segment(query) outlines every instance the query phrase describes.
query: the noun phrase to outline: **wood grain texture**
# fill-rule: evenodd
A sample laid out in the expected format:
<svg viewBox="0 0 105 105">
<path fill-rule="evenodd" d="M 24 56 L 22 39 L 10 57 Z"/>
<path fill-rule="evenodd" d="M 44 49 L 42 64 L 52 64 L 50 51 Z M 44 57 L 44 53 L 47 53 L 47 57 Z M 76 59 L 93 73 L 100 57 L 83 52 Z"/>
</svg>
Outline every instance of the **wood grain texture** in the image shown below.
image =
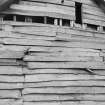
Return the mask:
<svg viewBox="0 0 105 105">
<path fill-rule="evenodd" d="M 21 100 L 11 99 L 0 99 L 0 105 L 22 105 L 23 103 L 24 102 L 20 99 Z"/>
<path fill-rule="evenodd" d="M 27 88 L 23 89 L 22 93 L 25 94 L 104 94 L 105 92 L 105 87 L 44 87 L 46 88 L 42 87 L 44 88 L 40 87 L 42 88 Z"/>
<path fill-rule="evenodd" d="M 11 76 L 7 75 L 0 75 L 0 82 L 24 82 L 24 76 L 17 76 L 11 75 L 13 76 L 9 75 Z"/>
<path fill-rule="evenodd" d="M 33 75 L 26 75 L 25 78 L 25 82 L 42 82 L 46 81 L 44 82 L 48 81 L 61 80 L 104 80 L 105 76 L 94 75 L 90 75 L 84 74 L 86 75 L 82 74 L 80 75 L 66 74 L 37 74 Z"/>
<path fill-rule="evenodd" d="M 8 98 L 17 99 L 21 97 L 21 92 L 18 90 L 0 90 L 0 98 Z"/>
<path fill-rule="evenodd" d="M 63 80 L 61 81 L 55 81 L 41 82 L 37 83 L 39 82 L 35 83 L 34 82 L 32 83 L 25 83 L 24 86 L 26 88 L 31 88 L 38 87 L 36 88 L 40 87 L 38 88 L 45 87 L 63 87 L 61 88 L 66 87 L 74 87 L 72 86 L 78 87 L 82 87 L 84 90 L 84 87 L 94 87 L 92 88 L 97 87 L 105 87 L 105 82 L 104 81 L 90 80 L 84 80 L 86 81 L 79 80 L 75 81 L 69 80 L 71 81 L 67 80 L 68 81 Z"/>
<path fill-rule="evenodd" d="M 85 68 L 98 69 L 105 69 L 105 67 L 104 62 L 28 62 L 28 68 L 32 69 L 39 68 Z"/>
<path fill-rule="evenodd" d="M 74 102 L 71 101 L 67 102 L 24 102 L 24 105 L 104 105 L 105 103 L 105 102 L 101 102 L 91 101 L 78 101 Z"/>
<path fill-rule="evenodd" d="M 29 102 L 34 102 L 32 101 L 37 102 L 46 102 L 59 101 L 57 102 L 62 101 L 104 101 L 105 99 L 105 95 L 101 94 L 100 95 L 96 95 L 92 94 L 94 95 L 84 94 L 76 94 L 62 95 L 57 95 L 53 94 L 55 95 L 51 95 L 45 94 L 47 95 L 43 94 L 40 95 L 36 94 L 37 95 L 33 94 L 34 95 L 24 95 L 23 99 L 24 97 L 24 101 Z"/>
</svg>

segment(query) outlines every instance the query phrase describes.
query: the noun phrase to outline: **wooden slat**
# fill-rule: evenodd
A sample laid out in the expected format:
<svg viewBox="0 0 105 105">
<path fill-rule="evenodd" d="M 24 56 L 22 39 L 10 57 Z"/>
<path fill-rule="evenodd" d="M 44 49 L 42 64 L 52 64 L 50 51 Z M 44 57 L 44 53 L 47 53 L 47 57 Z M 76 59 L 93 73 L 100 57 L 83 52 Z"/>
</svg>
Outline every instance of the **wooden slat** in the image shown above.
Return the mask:
<svg viewBox="0 0 105 105">
<path fill-rule="evenodd" d="M 37 87 L 74 87 L 72 86 L 78 87 L 82 87 L 83 88 L 87 86 L 88 87 L 94 87 L 92 88 L 97 87 L 105 87 L 105 82 L 103 81 L 96 81 L 98 80 L 95 81 L 91 80 L 83 81 L 79 80 L 81 81 L 68 81 L 70 80 L 65 81 L 61 80 L 63 81 L 51 81 L 47 82 L 33 83 L 25 83 L 24 86 L 26 88 L 33 87 L 31 88 L 35 87 L 39 88 Z"/>
<path fill-rule="evenodd" d="M 17 51 L 6 49 L 0 49 L 0 58 L 22 58 L 24 55 L 24 51 Z"/>
<path fill-rule="evenodd" d="M 75 6 L 75 2 L 66 0 L 65 1 L 62 5 L 61 2 L 61 0 L 57 0 L 56 2 L 53 0 L 54 1 L 50 0 L 49 1 L 47 0 L 32 0 L 28 1 L 20 1 L 20 4 L 22 4 L 34 6 L 44 6 L 53 4 L 59 6 L 60 3 L 62 6 L 70 6 L 74 7 Z"/>
<path fill-rule="evenodd" d="M 85 69 L 77 69 L 79 68 L 75 69 L 33 69 L 31 70 L 25 67 L 24 69 L 23 67 L 23 73 L 26 74 L 89 74 L 89 72 Z M 105 75 L 105 73 L 104 69 L 102 70 L 91 70 L 98 75 Z"/>
<path fill-rule="evenodd" d="M 22 76 L 12 76 L 4 75 L 0 75 L 0 82 L 24 82 L 24 77 Z"/>
<path fill-rule="evenodd" d="M 25 82 L 41 82 L 48 81 L 52 81 L 56 80 L 54 81 L 59 80 L 104 80 L 105 78 L 105 76 L 94 75 L 90 75 L 86 74 L 87 75 L 81 74 L 82 75 L 78 74 L 80 75 L 66 74 L 37 74 L 33 75 L 26 75 L 25 78 Z"/>
<path fill-rule="evenodd" d="M 22 67 L 16 66 L 0 66 L 0 74 L 13 74 L 22 75 L 23 71 L 22 73 Z"/>
<path fill-rule="evenodd" d="M 56 29 L 55 29 L 52 27 L 36 26 L 32 27 L 34 26 L 22 26 L 18 27 L 13 28 L 13 30 L 11 31 L 18 33 L 16 32 L 21 33 L 28 35 L 35 35 L 48 36 L 56 36 Z"/>
<path fill-rule="evenodd" d="M 85 68 L 98 69 L 105 69 L 105 67 L 104 62 L 28 62 L 28 68 L 32 69 L 39 68 Z"/>
<path fill-rule="evenodd" d="M 35 16 L 33 15 L 40 16 L 47 16 L 59 18 L 63 18 L 68 19 L 69 17 L 72 21 L 72 18 L 74 21 L 75 17 L 75 11 L 74 13 L 75 9 L 74 7 L 59 6 L 61 5 L 56 6 L 55 4 L 54 6 L 50 4 L 50 6 L 45 5 L 47 6 L 46 7 L 36 6 L 31 6 L 30 8 L 30 6 L 19 4 L 21 5 L 15 4 L 11 6 L 10 9 L 12 10 L 8 11 L 8 10 L 2 13 L 13 13 L 17 14 L 18 13 L 22 15 L 26 15 Z M 51 5 L 52 8 L 50 8 Z M 58 8 L 59 7 L 61 8 Z"/>
<path fill-rule="evenodd" d="M 80 101 L 72 102 L 74 101 L 70 101 L 66 102 L 25 102 L 24 105 L 61 105 L 59 104 L 66 105 L 104 105 L 105 103 L 105 102 L 101 102 L 91 101 Z"/>
<path fill-rule="evenodd" d="M 20 98 L 21 94 L 19 90 L 0 90 L 0 98 L 15 98 L 13 99 L 17 98 Z"/>
<path fill-rule="evenodd" d="M 87 42 L 91 42 L 95 43 L 93 42 L 98 43 L 105 43 L 105 39 L 102 39 L 105 37 L 103 36 L 105 34 L 100 34 L 102 36 L 104 37 L 103 38 L 99 37 L 101 38 L 90 36 L 86 36 L 78 35 L 74 34 L 76 35 L 72 35 L 64 33 L 57 33 L 56 39 L 58 40 L 69 41 L 75 41 L 79 42 L 77 41 L 85 42 L 83 41 Z M 96 34 L 98 37 L 99 34 Z"/>
<path fill-rule="evenodd" d="M 27 88 L 23 89 L 22 93 L 27 95 L 28 94 L 105 94 L 105 87 L 71 87 L 67 86 L 69 87 L 44 87 L 38 88 L 40 87 L 36 88 Z"/>
<path fill-rule="evenodd" d="M 45 56 L 47 55 L 43 56 L 26 56 L 24 57 L 24 61 L 63 61 L 61 62 L 66 61 L 79 61 L 77 62 L 81 61 L 79 62 L 84 61 L 103 61 L 103 58 L 101 57 L 95 57 L 94 58 L 95 54 L 92 56 L 93 55 L 88 56 L 88 54 L 84 56 L 85 55 L 81 54 L 77 55 L 79 54 L 76 55 L 75 53 L 70 56 L 66 54 L 62 56 L 56 56 L 56 53 L 54 57 L 54 53 L 53 56 Z M 67 55 L 67 56 L 66 57 L 66 55 Z M 81 56 L 81 57 L 80 58 L 80 56 Z"/>
<path fill-rule="evenodd" d="M 51 47 L 37 46 L 31 46 L 28 51 L 32 53 L 33 52 L 47 52 L 51 53 L 52 51 L 52 53 L 59 52 L 72 52 L 70 51 L 78 52 L 76 51 L 81 52 L 95 52 L 93 53 L 97 52 L 95 53 L 100 53 L 100 50 L 96 49 L 80 48 L 73 48 L 59 47 L 60 48 L 56 47 Z"/>
<path fill-rule="evenodd" d="M 11 99 L 0 99 L 0 105 L 23 105 L 23 101 L 20 99 L 21 100 Z"/>
<path fill-rule="evenodd" d="M 33 45 L 47 46 L 51 46 L 49 47 L 53 46 L 54 48 L 54 46 L 59 47 L 71 47 L 74 48 L 72 47 L 77 48 L 83 48 L 98 49 L 105 49 L 105 47 L 104 43 L 99 43 L 85 42 L 68 42 L 54 41 L 53 42 L 49 41 L 37 40 L 33 40 L 23 39 L 25 40 L 21 39 L 15 39 L 11 38 L 8 38 L 4 39 L 4 44 L 11 45 L 11 44 L 14 45 L 22 45 L 26 46 L 30 45 L 28 46 Z"/>
<path fill-rule="evenodd" d="M 9 90 L 16 89 L 22 89 L 23 87 L 23 83 L 0 83 L 0 89 L 11 89 Z"/>
<path fill-rule="evenodd" d="M 52 3 L 56 3 L 56 4 L 61 2 L 61 0 L 29 0 L 34 2 L 38 1 L 36 2 L 43 2 Z"/>
<path fill-rule="evenodd" d="M 24 98 L 24 101 L 29 102 L 27 101 L 33 102 L 31 101 L 41 102 L 45 102 L 58 101 L 58 102 L 61 101 L 104 101 L 105 99 L 105 95 L 104 94 L 96 95 L 95 94 L 91 95 L 87 94 L 89 95 L 85 94 L 84 95 L 82 94 L 76 94 L 72 95 L 74 94 L 66 95 L 50 95 L 46 94 L 48 95 L 42 94 L 44 95 L 40 94 L 42 95 L 32 94 L 34 95 L 26 95 L 22 98 Z"/>
</svg>

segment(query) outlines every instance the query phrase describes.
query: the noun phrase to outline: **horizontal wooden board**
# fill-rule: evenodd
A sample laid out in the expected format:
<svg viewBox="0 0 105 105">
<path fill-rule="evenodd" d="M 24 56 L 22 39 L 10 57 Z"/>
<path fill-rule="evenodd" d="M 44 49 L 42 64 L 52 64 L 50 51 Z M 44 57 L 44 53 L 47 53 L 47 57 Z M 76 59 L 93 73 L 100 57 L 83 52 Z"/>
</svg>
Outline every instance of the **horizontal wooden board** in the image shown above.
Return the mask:
<svg viewBox="0 0 105 105">
<path fill-rule="evenodd" d="M 105 69 L 105 66 L 104 62 L 28 62 L 28 68 L 32 69 L 39 68 L 85 68 L 98 69 Z"/>
<path fill-rule="evenodd" d="M 105 94 L 105 87 L 39 87 L 41 88 L 37 87 L 39 88 L 27 88 L 23 89 L 22 93 L 25 94 Z"/>
<path fill-rule="evenodd" d="M 2 58 L 1 57 L 0 62 L 5 63 L 16 63 L 17 62 L 16 59 L 10 59 L 6 58 L 8 59 L 4 58 Z"/>
<path fill-rule="evenodd" d="M 34 94 L 32 95 L 24 95 L 23 99 L 24 97 L 24 101 L 25 101 L 29 102 L 27 101 L 33 102 L 31 101 L 41 102 L 45 102 L 58 101 L 58 102 L 61 101 L 105 101 L 105 95 L 104 94 L 100 94 L 99 96 L 99 94 L 95 95 L 96 94 L 91 95 L 87 94 L 89 95 L 85 94 L 76 94 L 62 95 L 49 95 L 41 94 L 43 95 Z"/>
<path fill-rule="evenodd" d="M 23 83 L 0 83 L 0 89 L 12 89 L 10 90 L 15 89 L 22 89 L 23 87 Z"/>
<path fill-rule="evenodd" d="M 78 101 L 72 102 L 74 101 L 69 101 L 67 102 L 24 102 L 24 105 L 104 105 L 105 103 L 105 102 L 101 102 L 91 101 Z"/>
<path fill-rule="evenodd" d="M 23 103 L 24 102 L 20 99 L 21 100 L 13 99 L 0 99 L 0 105 L 22 105 Z"/>
<path fill-rule="evenodd" d="M 60 3 L 61 0 L 29 0 L 34 2 L 38 1 L 36 2 L 41 2 L 54 3 Z"/>
<path fill-rule="evenodd" d="M 97 11 L 94 9 L 88 8 L 84 8 L 83 11 L 83 13 L 91 14 L 99 16 L 105 17 L 104 12 Z"/>
<path fill-rule="evenodd" d="M 37 45 L 43 45 L 47 46 L 48 44 L 48 46 L 53 44 L 51 43 L 53 42 L 41 40 L 29 39 L 23 39 L 19 38 L 21 39 L 11 38 L 5 38 L 4 40 L 4 44 L 11 45 L 22 45 L 26 46 L 30 45 L 28 46 L 32 45 L 30 46 Z M 16 53 L 16 52 L 15 51 L 15 53 Z M 18 52 L 17 51 L 17 53 L 18 53 Z"/>
<path fill-rule="evenodd" d="M 89 74 L 89 71 L 86 69 L 33 69 L 31 70 L 27 68 L 23 68 L 23 74 Z M 105 73 L 104 69 L 102 70 L 98 69 L 100 70 L 92 70 L 94 74 L 101 75 L 105 75 Z"/>
<path fill-rule="evenodd" d="M 78 51 L 68 50 L 69 51 L 65 50 L 61 50 L 57 51 L 55 49 L 55 53 L 54 51 L 50 52 L 39 52 L 41 53 L 37 52 L 31 52 L 30 54 L 29 56 L 31 57 L 30 55 L 32 55 L 32 56 L 36 56 L 40 57 L 38 56 L 43 57 L 47 57 L 45 58 L 49 57 L 53 57 L 51 56 L 56 57 L 58 56 L 58 58 L 61 57 L 63 59 L 64 56 L 65 58 L 68 57 L 91 57 L 95 58 L 96 56 L 96 58 L 100 57 L 100 55 L 104 54 L 104 53 L 100 51 L 101 52 L 96 52 L 86 51 L 88 52 L 84 51 L 80 51 L 76 50 Z M 49 51 L 50 51 L 50 50 L 49 49 Z"/>
<path fill-rule="evenodd" d="M 48 81 L 52 81 L 56 80 L 54 81 L 60 80 L 58 81 L 65 80 L 104 80 L 105 78 L 105 76 L 94 75 L 90 75 L 86 74 L 87 75 L 83 74 L 76 75 L 70 74 L 36 74 L 34 75 L 25 75 L 25 82 L 41 82 Z"/>
<path fill-rule="evenodd" d="M 39 12 L 44 12 L 51 13 L 49 12 L 54 13 L 54 12 L 57 13 L 66 14 L 64 15 L 69 14 L 71 13 L 73 14 L 73 16 L 74 16 L 75 12 L 73 11 L 75 11 L 75 8 L 74 7 L 70 7 L 61 5 L 47 4 L 46 4 L 45 8 L 44 6 L 34 6 L 36 5 L 32 6 L 30 6 L 23 4 L 25 5 L 19 4 L 15 4 L 11 5 L 10 9 L 14 9 L 28 11 L 26 10 L 34 12 L 37 11 L 35 12 L 41 11 Z M 74 12 L 74 13 L 73 13 L 71 12 Z M 25 8 L 22 8 L 23 7 Z M 37 8 L 38 7 L 40 8 Z M 51 8 L 50 9 L 50 7 L 51 7 Z M 53 9 L 52 10 L 52 8 L 53 8 Z"/>
<path fill-rule="evenodd" d="M 78 52 L 76 51 L 81 52 L 89 52 L 100 53 L 100 50 L 96 49 L 80 48 L 73 48 L 59 47 L 52 47 L 38 46 L 31 46 L 28 51 L 31 53 L 34 52 L 47 52 L 52 53 L 50 52 L 54 53 L 57 52 L 55 53 L 60 52 L 72 52 L 70 51 Z"/>
<path fill-rule="evenodd" d="M 63 56 L 56 56 L 56 55 L 52 57 L 50 56 L 26 56 L 24 57 L 24 61 L 81 61 L 79 62 L 84 61 L 103 61 L 103 58 L 101 57 L 92 57 L 92 55 L 90 55 L 90 57 L 85 56 L 85 58 L 83 54 L 82 54 L 80 58 L 79 56 L 81 55 L 77 56 L 78 54 L 77 52 L 77 55 L 72 54 L 71 56 L 67 55 L 69 56 L 65 56 L 66 54 Z M 72 57 L 72 55 L 73 55 L 73 56 Z"/>
<path fill-rule="evenodd" d="M 54 28 L 50 26 L 49 27 L 47 26 L 48 27 L 44 26 L 31 26 L 32 24 L 28 26 L 26 26 L 14 27 L 12 31 L 14 32 L 23 33 L 27 35 L 28 33 L 28 35 L 32 35 L 36 36 L 37 35 L 50 36 L 55 36 L 56 34 L 56 28 Z"/>
<path fill-rule="evenodd" d="M 58 18 L 62 18 L 69 19 L 70 17 L 71 21 L 73 19 L 74 21 L 75 17 L 75 13 L 74 10 L 75 12 L 75 8 L 73 7 L 71 7 L 61 6 L 61 8 L 56 8 L 58 7 L 55 5 L 53 6 L 52 4 L 53 9 L 49 7 L 52 5 L 44 7 L 38 6 L 31 6 L 30 8 L 30 6 L 19 4 L 21 5 L 14 4 L 10 7 L 10 11 L 7 11 L 9 10 L 2 12 L 4 13 L 8 13 L 6 14 L 11 13 L 16 13 L 14 14 L 20 13 L 18 14 L 23 15 L 38 16 L 48 16 Z M 57 6 L 59 7 L 60 7 L 60 5 Z M 23 7 L 25 8 L 22 8 Z M 63 7 L 65 8 L 62 8 Z"/>
<path fill-rule="evenodd" d="M 50 40 L 55 40 L 55 37 L 46 35 L 39 35 L 35 34 L 37 35 L 33 34 L 27 34 L 16 32 L 10 32 L 0 31 L 0 38 L 15 38 L 28 39 L 37 39 Z"/>
<path fill-rule="evenodd" d="M 93 20 L 91 19 L 96 20 L 105 21 L 105 18 L 100 16 L 98 16 L 91 14 L 84 13 L 83 16 L 84 19 L 89 19 Z"/>
<path fill-rule="evenodd" d="M 83 19 L 83 23 L 91 24 L 99 26 L 99 25 L 104 26 L 105 24 L 105 22 L 97 20 L 91 19 Z"/>
<path fill-rule="evenodd" d="M 0 74 L 13 74 L 22 75 L 23 71 L 22 73 L 22 67 L 16 66 L 0 66 Z"/>
<path fill-rule="evenodd" d="M 63 81 L 53 81 L 45 82 L 33 83 L 35 82 L 31 83 L 24 83 L 25 90 L 28 86 L 28 89 L 30 87 L 34 88 L 35 87 L 39 88 L 37 87 L 74 87 L 72 86 L 78 87 L 82 87 L 83 88 L 87 86 L 88 87 L 93 87 L 91 88 L 98 87 L 105 87 L 105 83 L 103 79 L 103 81 L 96 81 L 98 80 L 94 81 L 96 80 L 92 81 L 94 80 L 80 81 L 82 80 L 76 81 L 68 81 L 70 80 L 65 81 L 61 80 Z"/>
<path fill-rule="evenodd" d="M 6 49 L 0 49 L 0 58 L 22 58 L 24 55 L 24 51 L 17 51 Z"/>
<path fill-rule="evenodd" d="M 0 82 L 24 82 L 24 76 L 17 76 L 9 75 L 11 76 L 5 75 L 0 75 Z"/>
<path fill-rule="evenodd" d="M 57 33 L 62 33 L 66 34 L 70 36 L 71 35 L 75 35 L 88 36 L 93 36 L 95 34 L 93 32 L 85 30 L 72 28 L 62 28 L 64 27 L 60 28 L 62 27 L 58 28 Z"/>
<path fill-rule="evenodd" d="M 21 96 L 21 92 L 18 90 L 0 90 L 0 98 L 15 98 L 13 99 L 17 98 L 20 98 Z"/>
<path fill-rule="evenodd" d="M 86 42 L 90 42 L 101 43 L 105 43 L 105 39 L 104 39 L 100 37 L 99 38 L 97 37 L 90 36 L 89 38 L 89 36 L 75 35 L 71 35 L 63 33 L 57 33 L 56 40 L 69 41 L 73 41 L 77 42 L 75 41 L 79 42 L 77 41 Z M 100 34 L 103 35 L 104 38 L 104 34 Z M 96 35 L 97 35 L 97 34 L 96 33 Z M 99 35 L 99 34 L 98 33 L 98 35 Z"/>
</svg>

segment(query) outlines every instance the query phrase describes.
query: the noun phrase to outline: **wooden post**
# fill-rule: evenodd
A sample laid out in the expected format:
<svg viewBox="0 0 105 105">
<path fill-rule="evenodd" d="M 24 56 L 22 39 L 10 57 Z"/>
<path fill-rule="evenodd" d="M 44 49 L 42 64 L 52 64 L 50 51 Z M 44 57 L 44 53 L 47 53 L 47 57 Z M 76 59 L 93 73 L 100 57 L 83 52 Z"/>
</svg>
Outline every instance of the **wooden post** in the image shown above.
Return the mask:
<svg viewBox="0 0 105 105">
<path fill-rule="evenodd" d="M 73 27 L 74 25 L 74 21 L 70 21 L 70 27 Z"/>
<path fill-rule="evenodd" d="M 54 25 L 58 25 L 58 19 L 54 19 Z"/>
<path fill-rule="evenodd" d="M 62 19 L 60 19 L 60 26 L 62 26 Z"/>
<path fill-rule="evenodd" d="M 85 30 L 87 28 L 87 24 L 84 23 L 82 26 L 83 29 Z"/>
<path fill-rule="evenodd" d="M 13 21 L 17 22 L 16 21 L 16 16 L 13 16 Z"/>
<path fill-rule="evenodd" d="M 44 24 L 47 24 L 47 17 L 45 15 L 44 20 Z"/>
<path fill-rule="evenodd" d="M 102 26 L 98 26 L 97 29 L 97 31 L 102 32 L 103 31 L 103 27 Z"/>
</svg>

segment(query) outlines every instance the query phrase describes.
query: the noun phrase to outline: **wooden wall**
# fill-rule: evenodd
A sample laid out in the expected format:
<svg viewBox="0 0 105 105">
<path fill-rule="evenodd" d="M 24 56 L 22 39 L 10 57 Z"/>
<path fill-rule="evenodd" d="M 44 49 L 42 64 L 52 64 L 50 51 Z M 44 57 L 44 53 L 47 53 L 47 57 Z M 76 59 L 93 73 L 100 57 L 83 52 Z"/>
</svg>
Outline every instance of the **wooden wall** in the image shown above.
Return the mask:
<svg viewBox="0 0 105 105">
<path fill-rule="evenodd" d="M 20 22 L 2 21 L 0 24 L 0 105 L 104 105 L 105 103 L 105 61 L 104 63 L 105 55 L 105 33 L 100 29 L 94 30 L 85 28 L 82 26 L 78 28 L 74 22 L 73 26 L 67 27 L 52 25 L 45 24 L 31 23 Z M 21 1 L 19 5 L 17 4 L 11 6 L 11 10 L 5 12 L 6 13 L 10 12 L 11 13 L 13 12 L 17 14 L 23 14 L 23 13 L 31 15 L 35 12 L 30 12 L 34 7 L 36 12 L 37 6 L 41 7 L 46 8 L 55 7 L 54 11 L 58 9 L 58 13 L 53 15 L 58 18 L 73 17 L 69 19 L 73 21 L 75 20 L 75 14 L 72 12 L 75 11 L 74 4 L 74 0 L 65 0 L 63 7 L 60 0 L 43 0 L 43 2 L 49 2 L 52 4 L 45 4 L 34 1 L 38 1 L 42 2 L 42 0 L 30 0 L 30 2 L 25 2 Z M 98 13 L 104 15 L 98 7 L 90 0 L 80 0 L 83 4 L 83 21 L 84 21 L 83 25 L 87 25 L 88 21 L 95 21 L 104 22 L 104 16 L 97 15 Z M 93 8 L 97 10 L 97 13 L 97 14 L 89 9 Z M 51 15 L 50 10 L 47 13 L 45 8 L 45 10 L 46 15 Z M 30 7 L 30 11 L 25 12 L 27 8 L 28 11 Z M 102 27 L 102 24 L 98 24 L 98 26 Z M 29 5 L 33 5 L 32 9 Z M 57 14 L 60 12 L 61 16 Z M 23 9 L 23 12 L 20 10 Z M 60 10 L 64 10 L 63 12 Z M 67 14 L 64 16 L 62 15 Z"/>
</svg>

